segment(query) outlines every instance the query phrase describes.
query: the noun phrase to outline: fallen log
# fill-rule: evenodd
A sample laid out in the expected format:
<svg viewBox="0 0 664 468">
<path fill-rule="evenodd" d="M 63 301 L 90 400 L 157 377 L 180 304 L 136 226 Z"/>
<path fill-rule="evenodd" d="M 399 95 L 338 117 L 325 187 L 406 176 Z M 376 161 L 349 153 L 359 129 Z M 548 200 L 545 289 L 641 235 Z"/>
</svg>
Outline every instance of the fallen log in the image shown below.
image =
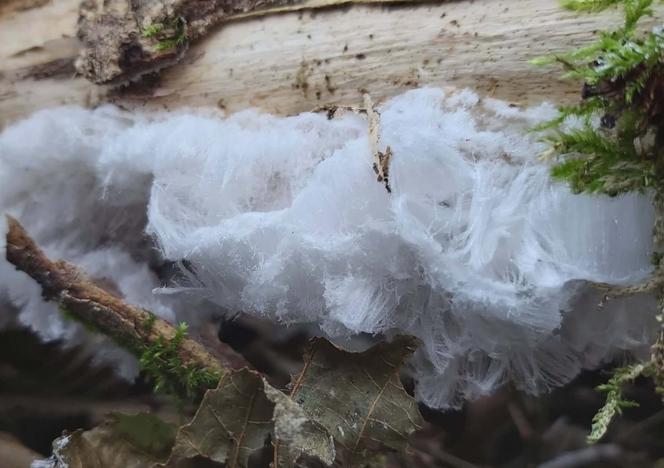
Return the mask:
<svg viewBox="0 0 664 468">
<path fill-rule="evenodd" d="M 315 0 L 270 10 L 231 15 L 190 47 L 179 64 L 162 71 L 158 76 L 122 87 L 96 86 L 75 73 L 74 63 L 82 47 L 76 36 L 79 0 L 53 0 L 49 2 L 17 1 L 9 3 L 28 5 L 0 10 L 0 128 L 39 109 L 66 104 L 93 106 L 108 102 L 132 109 L 172 109 L 188 106 L 217 106 L 231 112 L 250 107 L 284 115 L 310 110 L 322 105 L 360 105 L 364 92 L 379 100 L 421 85 L 471 87 L 483 93 L 521 105 L 551 100 L 560 104 L 576 100 L 579 86 L 559 80 L 555 74 L 528 64 L 528 60 L 591 41 L 595 31 L 620 22 L 613 11 L 596 15 L 579 15 L 561 9 L 558 0 L 489 0 L 437 2 L 355 3 Z"/>
</svg>

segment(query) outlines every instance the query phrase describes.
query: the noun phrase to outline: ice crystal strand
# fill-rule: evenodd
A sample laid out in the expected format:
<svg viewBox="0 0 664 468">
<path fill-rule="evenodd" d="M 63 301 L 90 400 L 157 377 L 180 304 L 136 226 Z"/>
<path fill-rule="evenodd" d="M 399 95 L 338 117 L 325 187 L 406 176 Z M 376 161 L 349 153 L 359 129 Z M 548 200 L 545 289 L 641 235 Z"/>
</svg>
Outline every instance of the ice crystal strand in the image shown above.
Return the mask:
<svg viewBox="0 0 664 468">
<path fill-rule="evenodd" d="M 305 114 L 284 119 L 248 111 L 225 118 L 209 112 L 138 115 L 107 107 L 90 111 L 68 108 L 45 111 L 0 133 L 0 206 L 21 218 L 49 254 L 82 265 L 93 277 L 112 278 L 127 299 L 165 318 L 175 316 L 193 325 L 207 317 L 192 301 L 205 301 L 225 311 L 245 310 L 279 322 L 319 324 L 326 334 L 344 339 L 356 333 L 395 331 L 415 335 L 425 343 L 416 363 L 419 398 L 431 406 L 450 407 L 491 392 L 509 379 L 526 392 L 537 393 L 568 382 L 583 368 L 597 367 L 623 350 L 641 350 L 653 342 L 655 297 L 640 290 L 638 297 L 615 298 L 601 307 L 596 283 L 633 287 L 651 275 L 653 200 L 637 194 L 609 197 L 572 195 L 564 184 L 550 182 L 549 169 L 535 158 L 544 148 L 527 129 L 554 115 L 552 105 L 522 110 L 468 91 L 449 93 L 430 88 L 410 91 L 381 105 L 380 137 L 394 152 L 390 167 L 391 195 L 376 181 L 365 116 L 349 113 L 330 120 L 325 115 Z M 0 263 L 0 299 L 20 312 L 19 320 L 60 338 L 65 330 L 29 284 L 7 263 Z M 157 248 L 164 258 L 191 266 L 163 280 L 172 294 L 153 295 L 159 283 L 146 264 Z M 150 244 L 141 233 L 146 222 L 156 244 Z"/>
</svg>

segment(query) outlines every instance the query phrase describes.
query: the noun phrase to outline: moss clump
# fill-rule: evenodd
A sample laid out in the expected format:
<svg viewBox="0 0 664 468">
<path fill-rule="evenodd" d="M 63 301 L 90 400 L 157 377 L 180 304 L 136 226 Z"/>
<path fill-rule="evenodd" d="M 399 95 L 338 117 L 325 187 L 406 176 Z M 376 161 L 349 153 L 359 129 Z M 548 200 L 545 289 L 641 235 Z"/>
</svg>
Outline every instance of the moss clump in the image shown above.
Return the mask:
<svg viewBox="0 0 664 468">
<path fill-rule="evenodd" d="M 597 41 L 585 47 L 568 53 L 534 60 L 539 65 L 558 63 L 566 70 L 564 78 L 583 80 L 582 100 L 578 105 L 561 108 L 559 117 L 540 126 L 538 130 L 553 130 L 544 140 L 549 141 L 553 153 L 558 155 L 559 159 L 552 172 L 554 177 L 569 182 L 574 191 L 615 195 L 629 191 L 644 191 L 661 181 L 664 133 L 664 29 L 658 28 L 649 31 L 639 30 L 640 19 L 651 14 L 654 0 L 576 0 L 564 2 L 567 7 L 582 11 L 597 11 L 621 3 L 624 9 L 625 21 L 622 27 L 614 31 L 600 33 Z M 575 121 L 577 125 L 566 125 Z"/>
<path fill-rule="evenodd" d="M 179 353 L 180 345 L 187 335 L 188 327 L 186 323 L 180 323 L 176 328 L 176 333 L 172 340 L 168 341 L 160 335 L 155 342 L 147 346 L 131 340 L 113 337 L 113 341 L 123 348 L 139 356 L 140 369 L 154 382 L 154 390 L 190 400 L 198 398 L 206 389 L 215 387 L 222 376 L 216 371 L 193 364 L 184 364 Z M 83 320 L 77 315 L 68 310 L 65 306 L 59 304 L 59 311 L 66 319 L 75 321 L 82 324 L 89 332 L 104 334 L 95 325 Z M 150 312 L 147 319 L 140 325 L 146 334 L 152 330 L 157 319 L 155 315 Z"/>
<path fill-rule="evenodd" d="M 153 23 L 144 28 L 142 32 L 142 36 L 148 38 L 156 37 L 163 31 L 165 27 L 163 23 Z"/>
<path fill-rule="evenodd" d="M 193 364 L 184 364 L 178 351 L 182 341 L 186 338 L 188 326 L 184 323 L 180 323 L 177 327 L 175 336 L 168 342 L 161 336 L 152 344 L 146 347 L 141 354 L 139 361 L 141 369 L 154 381 L 154 391 L 163 392 L 186 399 L 194 399 L 201 395 L 205 390 L 216 386 L 221 376 L 218 372 Z M 155 319 L 153 314 L 144 324 L 147 332 L 152 328 Z"/>
<path fill-rule="evenodd" d="M 153 23 L 144 28 L 142 32 L 143 37 L 148 38 L 153 38 L 159 41 L 154 48 L 158 51 L 163 51 L 178 48 L 186 45 L 188 41 L 187 28 L 186 20 L 181 16 L 172 21 L 165 23 Z"/>
</svg>

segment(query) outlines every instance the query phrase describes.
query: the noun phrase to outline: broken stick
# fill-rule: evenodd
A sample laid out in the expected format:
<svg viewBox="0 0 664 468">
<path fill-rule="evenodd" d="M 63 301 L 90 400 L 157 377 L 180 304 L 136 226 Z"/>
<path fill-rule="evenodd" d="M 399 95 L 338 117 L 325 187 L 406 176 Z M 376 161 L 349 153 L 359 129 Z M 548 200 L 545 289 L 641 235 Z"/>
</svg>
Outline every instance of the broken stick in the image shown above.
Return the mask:
<svg viewBox="0 0 664 468">
<path fill-rule="evenodd" d="M 44 298 L 56 302 L 75 318 L 93 327 L 139 356 L 147 349 L 160 344 L 173 342 L 179 332 L 174 326 L 144 309 L 128 304 L 116 295 L 100 287 L 75 266 L 62 260 L 52 261 L 44 253 L 16 219 L 7 216 L 8 231 L 7 235 L 6 254 L 7 260 L 26 273 L 41 285 Z M 198 369 L 220 377 L 235 365 L 225 366 L 196 341 L 187 337 L 180 337 L 174 352 L 182 365 L 191 369 Z"/>
</svg>

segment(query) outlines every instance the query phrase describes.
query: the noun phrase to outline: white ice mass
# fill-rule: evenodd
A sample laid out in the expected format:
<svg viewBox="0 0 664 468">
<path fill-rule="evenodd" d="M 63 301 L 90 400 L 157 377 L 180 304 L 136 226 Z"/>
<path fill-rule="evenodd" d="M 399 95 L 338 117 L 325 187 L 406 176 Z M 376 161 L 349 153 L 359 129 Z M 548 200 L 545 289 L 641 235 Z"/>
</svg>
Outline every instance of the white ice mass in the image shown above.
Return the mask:
<svg viewBox="0 0 664 468">
<path fill-rule="evenodd" d="M 596 366 L 622 351 L 642 352 L 652 340 L 654 299 L 647 295 L 612 301 L 600 308 L 601 293 L 586 284 L 590 281 L 632 285 L 649 277 L 653 212 L 647 195 L 631 195 L 615 198 L 573 195 L 565 185 L 550 180 L 548 165 L 537 159 L 544 148 L 527 129 L 556 113 L 551 105 L 521 110 L 467 91 L 446 94 L 439 89 L 426 88 L 408 92 L 381 105 L 381 145 L 392 147 L 391 194 L 375 179 L 364 116 L 349 113 L 329 121 L 325 115 L 309 113 L 283 119 L 249 110 L 227 117 L 212 110 L 154 114 L 127 113 L 111 106 L 92 110 L 65 108 L 42 111 L 0 133 L 0 209 L 17 217 L 51 256 L 74 261 L 96 278 L 113 281 L 128 300 L 162 316 L 192 321 L 196 308 L 181 306 L 194 299 L 211 302 L 227 313 L 245 312 L 285 323 L 316 323 L 332 338 L 360 333 L 413 334 L 424 342 L 414 361 L 418 399 L 434 407 L 451 407 L 493 390 L 510 379 L 521 389 L 536 393 L 567 382 L 583 368 Z M 3 259 L 0 263 L 0 310 L 38 331 L 46 339 L 82 339 L 81 328 L 60 318 L 55 305 L 44 303 L 34 282 Z M 134 373 L 134 363 L 108 344 L 96 357 L 116 364 L 125 375 Z M 160 281 L 149 266 L 170 260 L 183 266 L 179 275 Z"/>
</svg>

